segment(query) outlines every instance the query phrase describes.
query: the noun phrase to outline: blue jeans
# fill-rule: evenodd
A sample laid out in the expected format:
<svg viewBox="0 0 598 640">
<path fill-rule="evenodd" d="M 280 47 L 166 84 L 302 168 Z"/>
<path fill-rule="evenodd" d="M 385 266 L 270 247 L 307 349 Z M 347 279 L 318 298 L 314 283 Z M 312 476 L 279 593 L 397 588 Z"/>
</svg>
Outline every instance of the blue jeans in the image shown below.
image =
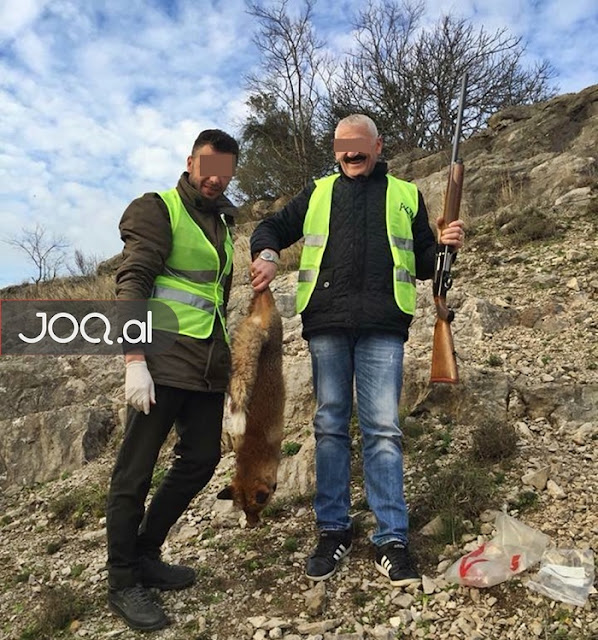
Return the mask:
<svg viewBox="0 0 598 640">
<path fill-rule="evenodd" d="M 377 522 L 377 529 L 372 538 L 373 544 L 380 545 L 397 540 L 407 543 L 408 517 L 403 488 L 403 460 L 398 412 L 402 381 L 404 339 L 398 335 L 380 332 L 361 332 L 343 331 L 313 336 L 309 341 L 317 406 L 314 422 L 316 443 L 316 493 L 314 504 L 318 529 L 323 530 L 344 530 L 350 527 L 350 481 L 351 445 L 349 427 L 353 406 L 353 383 L 354 379 L 357 398 L 357 413 L 362 437 L 363 459 L 366 497 Z"/>
</svg>

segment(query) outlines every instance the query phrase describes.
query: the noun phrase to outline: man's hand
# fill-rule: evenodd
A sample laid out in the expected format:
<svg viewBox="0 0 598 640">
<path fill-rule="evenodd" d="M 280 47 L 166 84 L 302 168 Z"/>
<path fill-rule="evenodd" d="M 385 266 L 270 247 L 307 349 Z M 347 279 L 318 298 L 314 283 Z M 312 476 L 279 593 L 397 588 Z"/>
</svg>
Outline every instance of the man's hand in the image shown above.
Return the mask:
<svg viewBox="0 0 598 640">
<path fill-rule="evenodd" d="M 439 234 L 438 242 L 442 244 L 451 246 L 458 250 L 462 248 L 464 243 L 464 221 L 459 219 L 452 222 L 447 226 L 444 225 L 444 219 L 440 216 L 436 221 Z"/>
<path fill-rule="evenodd" d="M 277 263 L 257 257 L 252 263 L 250 267 L 250 272 L 251 284 L 255 292 L 260 292 L 265 290 L 276 275 L 277 269 Z M 269 250 L 275 253 L 273 250 Z"/>
<path fill-rule="evenodd" d="M 126 363 L 125 388 L 125 396 L 126 400 L 132 407 L 138 411 L 142 411 L 147 415 L 149 414 L 151 405 L 156 403 L 155 396 L 155 386 L 146 364 L 145 360 L 135 359 Z"/>
</svg>

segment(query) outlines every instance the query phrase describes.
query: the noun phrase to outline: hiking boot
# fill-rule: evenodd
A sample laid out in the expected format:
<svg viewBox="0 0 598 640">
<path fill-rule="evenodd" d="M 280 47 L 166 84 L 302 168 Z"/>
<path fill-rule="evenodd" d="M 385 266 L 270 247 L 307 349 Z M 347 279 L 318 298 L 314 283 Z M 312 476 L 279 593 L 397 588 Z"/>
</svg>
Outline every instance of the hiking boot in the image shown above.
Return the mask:
<svg viewBox="0 0 598 640">
<path fill-rule="evenodd" d="M 179 565 L 165 563 L 159 558 L 155 558 L 147 556 L 143 556 L 139 558 L 139 565 L 140 579 L 143 586 L 147 588 L 157 588 L 161 590 L 177 590 L 186 588 L 190 586 L 195 582 L 196 576 L 195 570 L 190 567 Z"/>
<path fill-rule="evenodd" d="M 376 548 L 376 556 L 375 565 L 378 571 L 383 575 L 389 578 L 392 586 L 405 586 L 418 583 L 422 580 L 414 566 L 407 547 L 403 542 L 397 541 L 392 541 Z"/>
<path fill-rule="evenodd" d="M 344 531 L 333 531 L 325 530 L 320 532 L 318 544 L 312 555 L 308 558 L 307 565 L 306 576 L 313 581 L 319 581 L 327 579 L 335 573 L 339 561 L 350 552 L 352 541 L 352 529 Z"/>
<path fill-rule="evenodd" d="M 142 631 L 151 631 L 165 628 L 169 623 L 168 619 L 159 604 L 155 602 L 150 591 L 138 583 L 137 585 L 118 590 L 110 589 L 108 593 L 108 603 L 111 611 L 122 618 L 130 628 Z"/>
</svg>

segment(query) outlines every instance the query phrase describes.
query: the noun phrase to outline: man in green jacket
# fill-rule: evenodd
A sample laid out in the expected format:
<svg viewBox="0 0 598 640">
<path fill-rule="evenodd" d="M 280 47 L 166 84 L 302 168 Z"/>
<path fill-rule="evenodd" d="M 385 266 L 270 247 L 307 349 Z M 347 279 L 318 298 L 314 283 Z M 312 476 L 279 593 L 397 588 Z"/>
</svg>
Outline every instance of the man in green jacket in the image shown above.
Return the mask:
<svg viewBox="0 0 598 640">
<path fill-rule="evenodd" d="M 195 582 L 195 571 L 189 567 L 165 563 L 161 558 L 161 547 L 169 531 L 199 491 L 208 483 L 219 461 L 224 398 L 230 375 L 230 355 L 225 315 L 232 277 L 232 242 L 229 230 L 235 208 L 223 194 L 236 169 L 239 150 L 237 142 L 225 132 L 216 129 L 201 131 L 187 160 L 187 168 L 174 189 L 160 193 L 148 193 L 130 203 L 119 224 L 124 247 L 123 261 L 116 275 L 117 300 L 158 300 L 176 320 L 176 327 L 161 327 L 170 337 L 170 347 L 154 354 L 129 345 L 125 350 L 126 373 L 124 394 L 129 405 L 125 433 L 112 476 L 107 508 L 109 607 L 133 629 L 156 630 L 169 624 L 165 614 L 148 589 L 174 590 L 186 588 Z M 174 423 L 178 437 L 172 465 L 154 494 L 148 509 L 144 508 L 158 454 Z"/>
</svg>

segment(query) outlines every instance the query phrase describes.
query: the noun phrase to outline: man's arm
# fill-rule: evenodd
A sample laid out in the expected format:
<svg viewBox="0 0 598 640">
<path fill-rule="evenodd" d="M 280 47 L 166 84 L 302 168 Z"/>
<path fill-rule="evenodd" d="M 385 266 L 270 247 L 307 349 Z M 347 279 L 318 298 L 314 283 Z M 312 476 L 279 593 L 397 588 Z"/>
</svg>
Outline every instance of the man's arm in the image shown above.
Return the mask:
<svg viewBox="0 0 598 640">
<path fill-rule="evenodd" d="M 162 199 L 156 193 L 148 193 L 132 202 L 124 212 L 119 225 L 121 237 L 124 243 L 123 260 L 116 274 L 116 294 L 118 300 L 143 300 L 150 298 L 155 276 L 162 272 L 165 261 L 170 253 L 172 240 L 168 211 Z M 142 350 L 124 345 L 125 361 L 145 360 Z"/>
<path fill-rule="evenodd" d="M 148 193 L 132 202 L 124 212 L 119 225 L 121 237 L 124 243 L 123 260 L 116 274 L 116 294 L 118 300 L 132 300 L 145 299 L 150 298 L 155 277 L 163 271 L 165 262 L 171 250 L 172 238 L 169 215 L 165 204 L 158 194 Z"/>
<path fill-rule="evenodd" d="M 273 216 L 262 221 L 252 234 L 250 245 L 253 260 L 250 269 L 251 284 L 255 292 L 264 291 L 275 277 L 277 270 L 277 262 L 265 260 L 259 257 L 260 253 L 266 249 L 274 252 L 279 256 L 281 250 L 289 246 L 300 239 L 303 235 L 303 227 L 311 196 L 316 184 L 312 182 L 296 196 L 282 209 Z"/>
<path fill-rule="evenodd" d="M 156 275 L 162 272 L 164 264 L 171 250 L 171 227 L 167 209 L 161 198 L 156 194 L 146 194 L 131 203 L 124 212 L 119 226 L 122 240 L 125 244 L 123 251 L 123 260 L 116 274 L 116 292 L 118 300 L 142 300 L 150 297 Z M 155 404 L 155 393 L 153 380 L 147 368 L 144 352 L 134 345 L 127 348 L 124 343 L 126 369 L 125 384 L 125 398 L 134 408 L 148 414 L 151 404 Z"/>
<path fill-rule="evenodd" d="M 279 255 L 281 250 L 289 246 L 300 239 L 303 235 L 303 226 L 311 195 L 315 187 L 315 183 L 311 182 L 283 208 L 272 216 L 262 220 L 253 233 L 250 241 L 252 257 L 265 249 L 275 250 Z"/>
</svg>

